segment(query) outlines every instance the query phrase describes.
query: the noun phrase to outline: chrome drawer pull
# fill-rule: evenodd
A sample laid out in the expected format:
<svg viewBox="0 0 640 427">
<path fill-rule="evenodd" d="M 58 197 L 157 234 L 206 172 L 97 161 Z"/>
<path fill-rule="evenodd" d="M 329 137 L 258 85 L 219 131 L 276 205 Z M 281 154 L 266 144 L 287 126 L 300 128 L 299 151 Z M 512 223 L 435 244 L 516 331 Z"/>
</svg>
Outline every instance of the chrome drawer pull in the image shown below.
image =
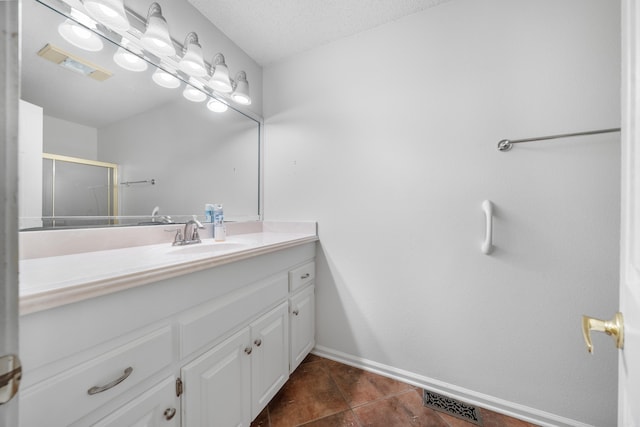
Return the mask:
<svg viewBox="0 0 640 427">
<path fill-rule="evenodd" d="M 133 370 L 132 366 L 125 369 L 125 370 L 122 376 L 111 382 L 105 385 L 101 386 L 95 386 L 90 388 L 87 392 L 90 395 L 94 395 L 103 392 L 112 388 L 119 384 L 129 377 Z"/>
<path fill-rule="evenodd" d="M 299 312 L 299 311 L 297 308 L 293 310 L 292 313 L 293 314 L 296 316 L 298 316 Z"/>
<path fill-rule="evenodd" d="M 305 279 L 310 277 L 310 273 L 306 273 L 304 274 L 299 278 L 304 279 Z"/>
</svg>

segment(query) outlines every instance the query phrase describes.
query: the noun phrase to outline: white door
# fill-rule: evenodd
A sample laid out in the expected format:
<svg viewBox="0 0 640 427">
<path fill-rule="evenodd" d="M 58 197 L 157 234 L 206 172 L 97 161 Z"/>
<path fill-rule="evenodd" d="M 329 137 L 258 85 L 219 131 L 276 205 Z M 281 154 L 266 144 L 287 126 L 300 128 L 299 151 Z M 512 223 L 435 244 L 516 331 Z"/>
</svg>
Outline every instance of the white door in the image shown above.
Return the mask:
<svg viewBox="0 0 640 427">
<path fill-rule="evenodd" d="M 619 356 L 619 394 L 618 427 L 640 427 L 640 237 L 640 134 L 638 114 L 640 114 L 640 67 L 636 64 L 640 59 L 640 0 L 624 0 L 622 12 L 623 55 L 622 120 L 622 200 L 620 310 L 624 316 L 624 347 Z"/>
<path fill-rule="evenodd" d="M 312 285 L 294 295 L 290 300 L 291 319 L 290 326 L 290 346 L 291 350 L 290 357 L 290 374 L 296 369 L 315 345 L 315 302 L 314 293 L 315 287 Z"/>
<path fill-rule="evenodd" d="M 184 391 L 182 405 L 182 427 L 249 427 L 251 420 L 251 383 L 250 374 L 251 366 L 250 362 L 252 350 L 249 328 L 245 328 L 182 368 L 182 379 L 184 383 Z"/>
<path fill-rule="evenodd" d="M 0 376 L 8 372 L 17 373 L 17 361 L 11 356 L 18 353 L 18 255 L 17 243 L 18 239 L 17 204 L 17 142 L 19 77 L 18 48 L 19 0 L 0 1 L 0 97 L 0 194 Z M 0 426 L 18 426 L 18 403 L 15 397 L 0 406 Z M 5 401 L 17 389 L 15 381 L 4 381 L 5 377 L 0 383 L 0 400 Z"/>
<path fill-rule="evenodd" d="M 251 336 L 253 347 L 253 352 L 251 360 L 252 392 L 252 418 L 256 418 L 272 398 L 288 379 L 289 375 L 289 352 L 288 303 L 283 303 L 251 324 Z"/>
</svg>

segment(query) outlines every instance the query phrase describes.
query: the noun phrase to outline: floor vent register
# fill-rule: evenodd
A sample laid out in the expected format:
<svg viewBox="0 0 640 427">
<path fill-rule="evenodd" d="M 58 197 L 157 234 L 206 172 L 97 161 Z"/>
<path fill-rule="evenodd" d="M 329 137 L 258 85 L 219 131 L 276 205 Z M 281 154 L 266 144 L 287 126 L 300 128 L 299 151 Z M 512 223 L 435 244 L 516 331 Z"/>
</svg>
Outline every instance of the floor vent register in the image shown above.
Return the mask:
<svg viewBox="0 0 640 427">
<path fill-rule="evenodd" d="M 423 405 L 430 408 L 472 423 L 477 425 L 482 426 L 482 420 L 479 412 L 476 407 L 467 404 L 457 400 L 427 390 L 423 390 Z"/>
</svg>

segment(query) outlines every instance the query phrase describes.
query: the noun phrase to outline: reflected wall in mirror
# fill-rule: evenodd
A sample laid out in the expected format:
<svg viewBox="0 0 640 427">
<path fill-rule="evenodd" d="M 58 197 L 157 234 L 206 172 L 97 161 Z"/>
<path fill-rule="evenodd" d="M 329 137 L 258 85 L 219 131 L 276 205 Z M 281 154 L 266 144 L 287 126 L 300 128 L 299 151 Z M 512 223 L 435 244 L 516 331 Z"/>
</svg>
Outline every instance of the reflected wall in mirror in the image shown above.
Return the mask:
<svg viewBox="0 0 640 427">
<path fill-rule="evenodd" d="M 68 18 L 35 0 L 24 0 L 23 4 L 22 77 L 20 119 L 20 213 L 22 229 L 45 227 L 121 225 L 156 222 L 151 213 L 159 206 L 160 219 L 169 217 L 178 222 L 194 214 L 203 215 L 205 203 L 222 203 L 228 220 L 259 220 L 260 121 L 231 108 L 223 113 L 216 113 L 207 108 L 208 93 L 182 81 L 172 90 L 153 83 L 152 75 L 158 69 L 150 62 L 144 71 L 130 71 L 117 65 L 113 57 L 120 46 L 102 37 L 102 50 L 94 52 L 81 49 L 66 41 L 57 29 Z M 102 204 L 91 200 L 76 204 L 85 208 L 75 210 L 72 205 L 58 207 L 54 212 L 56 220 L 45 218 L 50 211 L 43 210 L 43 203 L 47 201 L 45 187 L 52 184 L 43 173 L 43 153 L 115 164 L 118 170 L 117 195 L 111 206 L 117 208 L 117 218 L 110 217 L 108 209 L 92 211 L 86 206 Z M 66 67 L 48 60 L 37 53 L 51 51 L 68 53 L 70 64 Z M 86 177 L 69 184 L 79 188 L 91 198 L 95 197 L 97 184 Z M 93 78 L 72 60 L 94 65 L 100 72 L 99 79 Z M 186 88 L 205 95 L 203 102 L 195 102 L 182 95 Z"/>
</svg>

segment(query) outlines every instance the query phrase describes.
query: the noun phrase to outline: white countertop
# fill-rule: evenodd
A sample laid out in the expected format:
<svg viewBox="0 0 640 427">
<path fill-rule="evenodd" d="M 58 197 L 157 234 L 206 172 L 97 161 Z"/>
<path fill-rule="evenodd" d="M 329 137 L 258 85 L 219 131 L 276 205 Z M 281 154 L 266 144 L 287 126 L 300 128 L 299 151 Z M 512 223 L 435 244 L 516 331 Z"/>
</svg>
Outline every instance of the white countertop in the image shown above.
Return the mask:
<svg viewBox="0 0 640 427">
<path fill-rule="evenodd" d="M 212 239 L 203 239 L 201 244 L 183 246 L 173 246 L 168 243 L 113 249 L 20 260 L 20 314 L 27 314 L 153 282 L 237 261 L 318 240 L 314 225 L 313 231 L 298 227 L 287 233 L 281 228 L 276 231 L 265 231 L 227 236 L 225 242 L 216 242 Z"/>
</svg>

